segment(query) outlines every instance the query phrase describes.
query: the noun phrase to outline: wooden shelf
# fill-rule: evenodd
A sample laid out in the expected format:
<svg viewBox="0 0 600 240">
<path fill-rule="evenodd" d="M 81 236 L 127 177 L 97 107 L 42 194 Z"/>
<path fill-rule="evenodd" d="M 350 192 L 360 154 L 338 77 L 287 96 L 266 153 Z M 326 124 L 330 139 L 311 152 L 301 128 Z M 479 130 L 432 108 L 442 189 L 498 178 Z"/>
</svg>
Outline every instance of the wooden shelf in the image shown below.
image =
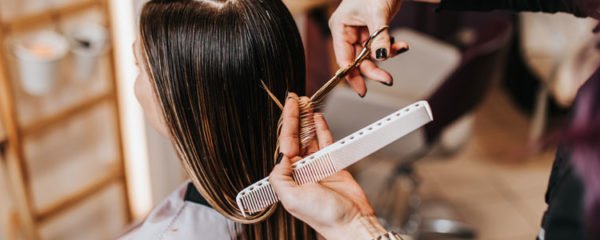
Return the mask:
<svg viewBox="0 0 600 240">
<path fill-rule="evenodd" d="M 34 134 L 53 127 L 57 124 L 70 119 L 83 113 L 98 107 L 101 103 L 106 102 L 114 98 L 114 94 L 108 92 L 91 98 L 69 107 L 55 114 L 38 120 L 26 126 L 21 129 L 23 135 L 26 136 Z"/>
<path fill-rule="evenodd" d="M 111 182 L 116 182 L 123 177 L 123 173 L 122 169 L 118 166 L 114 166 L 109 170 L 107 174 L 101 177 L 91 184 L 65 197 L 58 202 L 53 204 L 38 211 L 36 215 L 36 219 L 39 223 L 43 224 L 60 213 L 66 210 L 71 209 L 75 206 L 74 205 L 82 203 L 84 200 L 92 197 L 96 194 L 102 192 L 100 191 L 109 186 Z M 117 165 L 119 162 L 117 160 Z"/>
<path fill-rule="evenodd" d="M 86 0 L 88 1 L 79 2 L 68 4 L 50 9 L 44 10 L 40 12 L 22 16 L 2 22 L 2 26 L 5 33 L 14 32 L 20 32 L 25 31 L 38 26 L 52 22 L 56 17 L 60 16 L 61 18 L 72 14 L 79 13 L 84 10 L 89 9 L 97 5 L 100 7 L 101 1 L 97 0 Z"/>
<path fill-rule="evenodd" d="M 109 69 L 111 73 L 108 80 L 112 86 L 104 93 L 91 96 L 53 114 L 35 119 L 32 123 L 22 124 L 18 121 L 17 100 L 9 90 L 13 90 L 10 71 L 5 66 L 9 55 L 2 47 L 11 35 L 25 32 L 48 26 L 58 28 L 63 19 L 97 9 L 101 11 L 109 29 L 116 23 L 111 22 L 109 15 L 109 0 L 84 0 L 12 18 L 5 21 L 0 17 L 0 114 L 5 128 L 0 131 L 0 143 L 8 143 L 8 150 L 12 157 L 5 159 L 12 187 L 15 191 L 12 197 L 16 204 L 15 208 L 18 218 L 18 225 L 11 226 L 19 229 L 27 239 L 41 239 L 39 232 L 39 226 L 47 223 L 59 215 L 75 207 L 114 184 L 122 184 L 126 222 L 131 221 L 132 212 L 129 203 L 123 149 L 123 145 L 116 84 L 114 49 L 109 50 L 111 63 Z M 116 127 L 118 150 L 117 163 L 103 170 L 100 177 L 93 182 L 63 197 L 54 203 L 40 208 L 35 207 L 31 196 L 32 190 L 29 184 L 29 173 L 23 145 L 26 137 L 54 128 L 74 118 L 85 114 L 92 110 L 106 105 L 113 109 Z"/>
</svg>

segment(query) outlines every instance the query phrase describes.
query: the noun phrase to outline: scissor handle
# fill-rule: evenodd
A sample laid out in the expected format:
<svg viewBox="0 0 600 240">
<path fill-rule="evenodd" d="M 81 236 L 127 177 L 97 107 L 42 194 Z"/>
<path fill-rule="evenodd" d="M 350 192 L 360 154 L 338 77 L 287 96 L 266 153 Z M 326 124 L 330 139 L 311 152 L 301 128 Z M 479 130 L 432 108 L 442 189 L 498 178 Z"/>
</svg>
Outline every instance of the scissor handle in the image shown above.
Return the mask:
<svg viewBox="0 0 600 240">
<path fill-rule="evenodd" d="M 315 103 L 319 103 L 327 93 L 328 93 L 352 70 L 360 65 L 360 63 L 369 57 L 371 52 L 370 48 L 373 40 L 375 38 L 384 30 L 388 29 L 390 26 L 383 26 L 378 29 L 372 33 L 365 43 L 363 48 L 361 52 L 355 59 L 353 63 L 343 68 L 339 69 L 333 77 L 326 83 L 310 98 L 311 102 Z"/>
</svg>

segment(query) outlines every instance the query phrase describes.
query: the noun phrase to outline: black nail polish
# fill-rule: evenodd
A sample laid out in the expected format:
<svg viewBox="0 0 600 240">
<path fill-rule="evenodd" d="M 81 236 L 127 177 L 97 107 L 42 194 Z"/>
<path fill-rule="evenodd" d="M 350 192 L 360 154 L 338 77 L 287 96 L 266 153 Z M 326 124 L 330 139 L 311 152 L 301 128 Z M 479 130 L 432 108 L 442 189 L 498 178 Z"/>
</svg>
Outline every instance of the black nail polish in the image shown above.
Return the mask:
<svg viewBox="0 0 600 240">
<path fill-rule="evenodd" d="M 405 47 L 397 51 L 397 54 L 401 54 L 408 51 L 410 49 Z"/>
<path fill-rule="evenodd" d="M 390 39 L 390 44 L 394 44 L 395 43 L 395 39 L 396 38 L 392 37 Z"/>
<path fill-rule="evenodd" d="M 393 86 L 393 82 L 388 83 L 386 82 L 379 82 L 382 84 L 388 86 Z"/>
<path fill-rule="evenodd" d="M 282 157 L 284 156 L 283 153 L 279 153 L 277 157 L 276 162 L 277 164 L 281 162 Z"/>
<path fill-rule="evenodd" d="M 376 50 L 376 58 L 378 59 L 382 59 L 387 58 L 387 49 L 383 48 L 380 48 Z"/>
</svg>

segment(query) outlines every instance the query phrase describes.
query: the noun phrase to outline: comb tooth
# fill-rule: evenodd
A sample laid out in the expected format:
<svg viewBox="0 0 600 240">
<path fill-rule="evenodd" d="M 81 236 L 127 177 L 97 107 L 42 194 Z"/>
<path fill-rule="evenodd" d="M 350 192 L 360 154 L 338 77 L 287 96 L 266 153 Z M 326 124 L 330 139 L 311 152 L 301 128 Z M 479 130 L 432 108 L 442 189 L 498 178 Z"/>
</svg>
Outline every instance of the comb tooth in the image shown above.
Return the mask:
<svg viewBox="0 0 600 240">
<path fill-rule="evenodd" d="M 330 162 L 329 159 L 329 155 L 324 155 L 323 158 L 322 164 L 324 171 L 323 169 L 324 174 L 329 175 L 331 174 L 331 171 L 329 163 Z"/>
<path fill-rule="evenodd" d="M 306 166 L 301 169 L 301 173 L 303 177 L 302 180 L 303 178 L 303 183 L 301 184 L 305 184 L 309 182 L 309 178 L 307 173 L 306 171 L 307 167 Z"/>
<path fill-rule="evenodd" d="M 310 177 L 312 178 L 312 182 L 318 182 L 319 180 L 317 169 L 317 162 L 313 162 L 310 167 Z"/>
<path fill-rule="evenodd" d="M 335 173 L 336 171 L 335 167 L 334 166 L 330 155 L 328 153 L 326 156 L 326 160 L 325 162 L 329 170 L 328 173 L 331 175 Z"/>
<path fill-rule="evenodd" d="M 245 201 L 247 208 L 248 211 L 251 215 L 253 212 L 253 208 L 252 204 L 251 195 L 253 193 L 249 193 L 246 197 Z"/>
<path fill-rule="evenodd" d="M 247 212 L 251 214 L 252 213 L 251 206 L 250 202 L 248 198 L 250 193 L 249 193 L 242 199 L 242 203 Z"/>
<path fill-rule="evenodd" d="M 306 167 L 307 166 L 302 166 L 304 167 L 300 169 L 300 172 L 302 184 L 306 184 L 308 179 L 307 180 L 306 169 L 305 171 Z"/>
<path fill-rule="evenodd" d="M 303 173 L 303 169 L 298 169 L 299 183 L 301 185 L 305 183 L 304 175 Z"/>
<path fill-rule="evenodd" d="M 244 197 L 241 197 L 240 199 L 241 205 L 240 207 L 243 214 L 248 211 L 247 204 L 245 202 L 245 201 Z"/>
<path fill-rule="evenodd" d="M 303 173 L 302 175 L 302 170 L 301 168 L 297 168 L 296 171 L 297 181 L 299 185 L 300 185 L 304 184 Z"/>
<path fill-rule="evenodd" d="M 253 213 L 257 212 L 258 206 L 258 200 L 256 194 L 256 193 L 257 192 L 253 191 L 251 196 L 251 200 L 252 212 Z"/>
<path fill-rule="evenodd" d="M 261 189 L 257 189 L 255 196 L 255 202 L 256 200 L 255 206 L 256 204 L 255 212 L 256 212 L 260 211 L 262 207 L 261 194 Z"/>
<path fill-rule="evenodd" d="M 308 165 L 306 168 L 305 166 L 304 172 L 303 170 L 305 176 L 306 182 L 304 183 L 311 183 L 310 168 Z"/>
<path fill-rule="evenodd" d="M 331 159 L 329 154 L 325 154 L 327 155 L 324 155 L 323 162 L 324 173 L 328 176 L 332 175 L 334 172 L 331 167 Z"/>
<path fill-rule="evenodd" d="M 268 194 L 267 189 L 263 187 L 261 190 L 261 208 L 263 208 L 263 209 L 270 204 L 270 201 L 268 199 Z"/>
<path fill-rule="evenodd" d="M 255 207 L 254 211 L 256 212 L 260 211 L 261 206 L 260 193 L 260 189 L 257 188 L 255 191 L 254 198 L 255 203 Z"/>
<path fill-rule="evenodd" d="M 262 207 L 264 208 L 269 205 L 271 204 L 270 196 L 269 196 L 270 194 L 267 187 L 265 187 L 262 189 L 262 193 L 263 205 Z"/>
<path fill-rule="evenodd" d="M 299 178 L 300 180 L 299 172 L 298 168 L 297 168 L 293 170 L 292 175 L 294 180 L 298 185 L 300 181 Z"/>
<path fill-rule="evenodd" d="M 269 199 L 271 203 L 273 203 L 277 202 L 276 196 L 273 189 L 271 188 L 273 187 L 270 187 L 268 188 L 269 192 Z"/>
<path fill-rule="evenodd" d="M 311 164 L 310 168 L 307 170 L 309 170 L 308 173 L 309 174 L 311 179 L 309 180 L 312 182 L 317 182 L 317 180 L 315 168 L 315 164 Z"/>
<path fill-rule="evenodd" d="M 270 196 L 272 203 L 274 203 L 278 201 L 278 199 L 273 189 L 271 187 L 269 188 Z"/>
<path fill-rule="evenodd" d="M 258 211 L 262 210 L 265 204 L 264 203 L 263 193 L 264 189 L 262 188 L 260 188 L 257 192 L 257 197 L 258 201 L 257 203 L 258 207 L 257 211 Z"/>
<path fill-rule="evenodd" d="M 296 182 L 300 184 L 301 180 L 301 176 L 300 171 L 297 167 L 294 172 L 294 179 Z"/>
<path fill-rule="evenodd" d="M 323 177 L 322 175 L 322 179 L 326 178 L 327 176 L 331 175 L 328 163 L 327 156 L 326 154 L 322 159 L 321 164 L 320 163 L 322 170 L 321 170 Z"/>
<path fill-rule="evenodd" d="M 321 174 L 320 165 L 320 160 L 319 162 L 315 162 L 313 166 L 313 173 L 314 181 L 316 182 L 320 181 Z"/>
<path fill-rule="evenodd" d="M 256 211 L 256 206 L 255 193 L 253 193 L 250 199 L 251 211 L 251 213 L 255 213 Z"/>
<path fill-rule="evenodd" d="M 295 182 L 297 183 L 299 182 L 298 178 L 297 169 L 293 169 L 292 173 L 292 177 Z"/>
<path fill-rule="evenodd" d="M 326 174 L 325 168 L 322 163 L 322 161 L 319 162 L 322 164 L 318 164 L 319 178 L 319 180 L 321 180 L 326 177 L 325 173 Z"/>
<path fill-rule="evenodd" d="M 307 166 L 306 168 L 305 166 L 304 173 L 306 179 L 306 183 L 310 183 L 312 179 L 311 180 L 310 170 L 310 166 Z"/>
<path fill-rule="evenodd" d="M 324 174 L 322 166 L 322 161 L 319 161 L 317 165 L 316 163 L 317 178 L 317 181 L 319 181 L 323 179 L 324 178 Z"/>
<path fill-rule="evenodd" d="M 274 204 L 276 202 L 274 198 L 273 197 L 273 192 L 271 187 L 267 187 L 266 189 L 265 187 L 265 194 L 266 200 L 268 205 Z"/>
<path fill-rule="evenodd" d="M 337 172 L 338 171 L 335 166 L 334 163 L 333 159 L 330 157 L 332 156 L 328 156 L 330 160 L 329 159 L 329 163 L 331 167 L 333 172 Z"/>
<path fill-rule="evenodd" d="M 312 161 L 310 168 L 310 172 L 312 180 L 310 181 L 314 182 L 318 181 L 319 172 L 318 169 L 319 162 L 318 161 L 314 161 L 313 163 Z"/>
</svg>

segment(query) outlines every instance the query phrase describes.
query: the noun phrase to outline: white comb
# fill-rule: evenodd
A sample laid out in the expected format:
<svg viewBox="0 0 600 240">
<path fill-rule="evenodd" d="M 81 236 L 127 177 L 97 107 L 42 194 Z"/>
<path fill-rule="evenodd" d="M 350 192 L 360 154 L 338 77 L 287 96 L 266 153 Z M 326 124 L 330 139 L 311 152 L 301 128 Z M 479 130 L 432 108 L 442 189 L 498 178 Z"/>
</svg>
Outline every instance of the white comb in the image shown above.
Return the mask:
<svg viewBox="0 0 600 240">
<path fill-rule="evenodd" d="M 317 182 L 342 170 L 358 161 L 433 120 L 430 107 L 426 101 L 420 101 L 395 112 L 356 132 L 320 150 L 297 162 L 292 165 L 292 177 L 299 185 L 307 183 Z M 239 192 L 236 198 L 237 203 L 244 217 L 246 217 L 246 211 L 251 214 L 261 211 L 267 207 L 279 201 L 279 199 L 270 185 L 268 177 L 266 177 Z"/>
</svg>

